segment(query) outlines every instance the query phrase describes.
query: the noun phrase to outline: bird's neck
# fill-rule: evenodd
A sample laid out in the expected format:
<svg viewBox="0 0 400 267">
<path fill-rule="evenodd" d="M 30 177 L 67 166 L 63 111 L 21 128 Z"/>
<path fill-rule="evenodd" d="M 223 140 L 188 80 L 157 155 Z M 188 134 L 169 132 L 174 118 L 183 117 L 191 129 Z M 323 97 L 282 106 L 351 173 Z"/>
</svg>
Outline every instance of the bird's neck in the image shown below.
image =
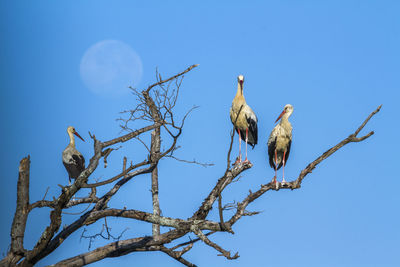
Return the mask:
<svg viewBox="0 0 400 267">
<path fill-rule="evenodd" d="M 290 121 L 289 123 L 288 119 L 290 115 L 291 114 L 284 114 L 281 119 L 280 121 L 280 125 L 283 126 L 291 126 Z"/>
<path fill-rule="evenodd" d="M 74 133 L 68 132 L 70 139 L 70 145 L 75 146 L 75 139 L 73 134 Z"/>
<path fill-rule="evenodd" d="M 288 123 L 288 114 L 284 114 L 281 119 L 280 122 L 280 124 L 284 124 Z"/>
<path fill-rule="evenodd" d="M 237 91 L 235 98 L 239 99 L 243 99 L 244 101 L 243 90 L 242 86 L 239 82 L 238 84 Z"/>
</svg>

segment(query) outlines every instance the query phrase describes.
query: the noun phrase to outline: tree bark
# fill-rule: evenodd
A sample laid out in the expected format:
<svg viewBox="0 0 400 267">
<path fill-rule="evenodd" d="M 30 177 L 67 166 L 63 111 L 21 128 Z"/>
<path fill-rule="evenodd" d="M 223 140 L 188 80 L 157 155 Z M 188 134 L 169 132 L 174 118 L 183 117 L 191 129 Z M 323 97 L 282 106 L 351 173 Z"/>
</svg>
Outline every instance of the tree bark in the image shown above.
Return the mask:
<svg viewBox="0 0 400 267">
<path fill-rule="evenodd" d="M 23 245 L 24 235 L 26 227 L 26 224 L 29 212 L 29 187 L 30 165 L 30 157 L 29 155 L 20 161 L 19 170 L 19 175 L 17 185 L 17 200 L 16 209 L 12 224 L 11 231 L 11 243 L 10 250 L 7 256 L 0 262 L 0 266 L 12 266 L 16 264 L 25 254 L 25 250 Z"/>
<path fill-rule="evenodd" d="M 153 214 L 159 216 L 161 212 L 160 209 L 158 191 L 159 191 L 158 182 L 158 167 L 156 166 L 152 172 L 151 175 L 151 181 L 152 179 L 151 188 L 152 196 L 153 210 Z M 151 134 L 151 154 L 152 162 L 157 163 L 158 163 L 160 152 L 161 141 L 160 134 L 160 129 L 159 127 L 155 129 L 154 129 Z M 158 236 L 160 233 L 160 225 L 156 224 L 152 224 L 152 233 L 154 237 Z"/>
</svg>

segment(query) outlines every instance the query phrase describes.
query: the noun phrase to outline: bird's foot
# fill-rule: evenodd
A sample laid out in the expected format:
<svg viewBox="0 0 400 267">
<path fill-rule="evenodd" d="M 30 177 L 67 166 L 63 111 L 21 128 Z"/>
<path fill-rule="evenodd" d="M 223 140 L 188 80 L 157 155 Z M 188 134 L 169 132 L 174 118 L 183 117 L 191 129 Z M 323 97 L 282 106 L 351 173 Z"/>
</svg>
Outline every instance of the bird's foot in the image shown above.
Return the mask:
<svg viewBox="0 0 400 267">
<path fill-rule="evenodd" d="M 251 163 L 247 158 L 247 156 L 244 161 L 243 162 L 243 163 L 250 164 Z"/>
<path fill-rule="evenodd" d="M 287 183 L 285 179 L 283 178 L 281 183 L 284 184 L 286 184 Z"/>
<path fill-rule="evenodd" d="M 275 175 L 274 178 L 272 180 L 273 186 L 275 186 L 275 190 L 278 190 L 279 188 L 279 182 L 277 182 L 277 178 Z"/>
<path fill-rule="evenodd" d="M 232 165 L 237 165 L 241 163 L 242 161 L 241 155 L 239 155 L 236 159 L 235 163 Z"/>
</svg>

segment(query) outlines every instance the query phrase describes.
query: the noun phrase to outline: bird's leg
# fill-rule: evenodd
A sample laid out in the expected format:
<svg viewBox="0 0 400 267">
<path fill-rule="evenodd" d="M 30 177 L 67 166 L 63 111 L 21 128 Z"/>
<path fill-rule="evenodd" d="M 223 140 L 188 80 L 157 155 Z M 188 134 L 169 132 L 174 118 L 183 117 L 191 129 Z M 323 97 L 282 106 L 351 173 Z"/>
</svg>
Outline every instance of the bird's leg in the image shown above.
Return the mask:
<svg viewBox="0 0 400 267">
<path fill-rule="evenodd" d="M 275 148 L 275 174 L 274 179 L 276 185 L 277 182 L 277 152 Z"/>
<path fill-rule="evenodd" d="M 239 162 L 243 161 L 242 160 L 241 155 L 241 142 L 242 138 L 241 140 L 241 134 L 239 130 L 238 129 L 239 133 Z"/>
<path fill-rule="evenodd" d="M 282 183 L 286 183 L 284 176 L 284 172 L 285 162 L 285 152 L 287 151 L 284 151 L 283 160 L 282 158 L 283 162 L 283 176 Z"/>
<path fill-rule="evenodd" d="M 245 162 L 248 162 L 247 155 L 247 150 L 248 136 L 248 128 L 246 128 L 246 140 L 245 138 L 246 146 L 246 153 Z"/>
<path fill-rule="evenodd" d="M 241 138 L 240 131 L 238 128 L 237 130 L 239 138 L 239 155 L 235 162 L 235 165 L 241 162 Z"/>
</svg>

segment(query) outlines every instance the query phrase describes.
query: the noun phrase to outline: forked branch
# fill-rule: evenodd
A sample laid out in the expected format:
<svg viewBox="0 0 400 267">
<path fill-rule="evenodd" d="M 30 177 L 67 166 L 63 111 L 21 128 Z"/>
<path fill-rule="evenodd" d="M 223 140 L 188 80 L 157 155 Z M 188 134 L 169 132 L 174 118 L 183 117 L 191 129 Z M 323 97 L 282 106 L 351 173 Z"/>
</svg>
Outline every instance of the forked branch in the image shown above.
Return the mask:
<svg viewBox="0 0 400 267">
<path fill-rule="evenodd" d="M 231 167 L 231 154 L 235 131 L 231 132 L 230 144 L 227 154 L 227 165 L 224 173 L 210 190 L 197 210 L 187 219 L 174 218 L 161 215 L 158 197 L 158 162 L 164 157 L 204 166 L 210 165 L 194 161 L 181 160 L 173 154 L 179 148 L 177 139 L 181 136 L 186 118 L 195 107 L 189 110 L 180 121 L 176 119 L 174 112 L 183 76 L 198 65 L 192 65 L 184 71 L 164 80 L 157 71 L 157 82 L 142 91 L 131 89 L 139 102 L 134 109 L 126 112 L 129 116 L 120 127 L 131 132 L 105 142 L 100 142 L 93 134 L 94 152 L 89 164 L 71 186 L 61 186 L 61 194 L 52 200 L 40 200 L 29 204 L 29 157 L 23 159 L 20 164 L 17 192 L 17 206 L 12 226 L 10 250 L 0 265 L 32 266 L 55 250 L 69 237 L 80 228 L 85 227 L 108 217 L 116 217 L 145 222 L 153 225 L 153 235 L 122 240 L 122 235 L 113 237 L 106 222 L 101 233 L 89 236 L 90 240 L 98 236 L 115 241 L 90 251 L 59 262 L 55 266 L 83 266 L 110 257 L 118 257 L 132 252 L 161 251 L 186 266 L 196 266 L 181 256 L 191 250 L 195 243 L 201 241 L 217 250 L 221 255 L 231 260 L 239 258 L 238 252 L 233 255 L 208 237 L 218 232 L 234 233 L 232 227 L 242 217 L 255 215 L 259 212 L 250 212 L 245 209 L 257 199 L 270 190 L 291 189 L 299 189 L 305 177 L 315 169 L 317 165 L 347 144 L 362 141 L 373 135 L 373 131 L 361 137 L 357 136 L 373 116 L 380 111 L 381 106 L 371 113 L 355 132 L 328 150 L 305 167 L 295 181 L 284 183 L 271 182 L 260 186 L 255 192 L 249 191 L 248 195 L 241 201 L 223 206 L 222 193 L 231 184 L 240 178 L 242 173 L 254 166 L 248 162 L 238 163 Z M 126 158 L 124 158 L 122 171 L 116 172 L 113 177 L 94 183 L 88 183 L 89 178 L 99 165 L 99 161 L 103 156 L 105 164 L 111 152 L 117 149 L 110 146 L 131 140 L 136 138 L 145 146 L 147 151 L 142 162 L 127 166 Z M 153 213 L 133 209 L 108 207 L 110 201 L 120 190 L 123 186 L 135 177 L 152 173 Z M 50 207 L 50 222 L 32 250 L 26 250 L 23 246 L 27 217 L 30 211 L 41 207 Z M 85 203 L 94 203 L 93 207 L 69 224 L 60 229 L 63 215 L 67 209 Z M 90 194 L 82 199 L 71 200 L 72 196 L 82 188 L 91 188 Z M 218 198 L 219 219 L 215 221 L 208 219 L 211 210 L 216 204 Z M 137 120 L 149 122 L 145 127 L 133 130 L 127 125 Z M 139 136 L 152 130 L 151 144 L 146 144 Z M 189 237 L 193 233 L 198 237 L 185 242 L 179 241 L 182 237 Z M 224 219 L 224 212 L 228 209 L 232 209 L 234 214 Z M 103 195 L 96 196 L 98 186 L 104 186 L 102 191 Z M 173 228 L 163 233 L 160 232 L 160 226 Z M 168 145 L 161 150 L 161 142 Z M 164 134 L 169 142 L 164 142 Z"/>
</svg>

